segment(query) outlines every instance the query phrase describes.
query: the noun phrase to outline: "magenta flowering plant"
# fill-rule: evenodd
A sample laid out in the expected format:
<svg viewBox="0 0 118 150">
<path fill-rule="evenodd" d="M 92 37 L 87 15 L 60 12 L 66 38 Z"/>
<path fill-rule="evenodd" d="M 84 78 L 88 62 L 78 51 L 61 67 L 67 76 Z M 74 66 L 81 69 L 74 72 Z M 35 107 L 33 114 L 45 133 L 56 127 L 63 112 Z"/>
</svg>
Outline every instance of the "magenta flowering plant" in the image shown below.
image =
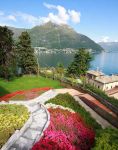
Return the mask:
<svg viewBox="0 0 118 150">
<path fill-rule="evenodd" d="M 43 150 L 74 150 L 74 148 L 71 144 L 66 135 L 61 131 L 49 131 L 47 130 L 44 134 L 43 138 L 36 144 L 34 146 L 32 149 L 33 150 L 40 150 L 38 149 Z"/>
<path fill-rule="evenodd" d="M 72 113 L 66 110 L 60 109 L 61 108 L 57 108 L 55 109 L 49 109 L 49 110 L 51 117 L 50 124 L 49 126 L 44 133 L 44 135 L 41 140 L 37 143 L 36 143 L 32 149 L 33 150 L 45 150 L 46 148 L 49 150 L 88 150 L 91 148 L 94 142 L 95 134 L 93 130 L 85 124 L 83 120 L 80 115 L 76 113 Z"/>
</svg>

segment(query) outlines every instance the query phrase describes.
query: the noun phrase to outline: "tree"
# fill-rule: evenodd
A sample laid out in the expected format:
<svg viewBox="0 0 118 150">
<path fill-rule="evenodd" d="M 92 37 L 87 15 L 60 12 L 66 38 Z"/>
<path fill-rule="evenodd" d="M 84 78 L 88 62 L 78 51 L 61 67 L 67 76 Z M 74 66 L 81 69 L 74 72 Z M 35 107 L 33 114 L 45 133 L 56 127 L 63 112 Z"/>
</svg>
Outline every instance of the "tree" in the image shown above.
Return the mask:
<svg viewBox="0 0 118 150">
<path fill-rule="evenodd" d="M 59 74 L 60 78 L 62 78 L 64 74 L 64 65 L 62 63 L 58 63 L 56 69 L 57 73 Z"/>
<path fill-rule="evenodd" d="M 13 34 L 11 30 L 10 30 L 6 27 L 1 27 L 0 25 L 0 76 L 8 80 L 15 72 L 16 70 L 15 71 L 16 67 L 15 69 L 14 49 L 13 44 L 14 44 L 13 39 Z"/>
<path fill-rule="evenodd" d="M 74 60 L 70 65 L 67 70 L 67 74 L 70 76 L 74 75 L 72 76 L 78 76 L 85 75 L 87 70 L 89 69 L 91 60 L 92 60 L 92 56 L 86 49 L 83 48 L 79 49 L 79 51 L 75 54 L 74 59 Z"/>
<path fill-rule="evenodd" d="M 36 60 L 34 53 L 34 50 L 31 46 L 31 40 L 29 35 L 28 32 L 22 32 L 19 38 L 19 43 L 18 41 L 17 47 L 18 51 L 17 49 L 18 57 L 18 65 L 21 69 L 22 67 L 22 73 L 27 74 L 29 74 L 36 73 L 37 69 L 37 65 Z"/>
</svg>

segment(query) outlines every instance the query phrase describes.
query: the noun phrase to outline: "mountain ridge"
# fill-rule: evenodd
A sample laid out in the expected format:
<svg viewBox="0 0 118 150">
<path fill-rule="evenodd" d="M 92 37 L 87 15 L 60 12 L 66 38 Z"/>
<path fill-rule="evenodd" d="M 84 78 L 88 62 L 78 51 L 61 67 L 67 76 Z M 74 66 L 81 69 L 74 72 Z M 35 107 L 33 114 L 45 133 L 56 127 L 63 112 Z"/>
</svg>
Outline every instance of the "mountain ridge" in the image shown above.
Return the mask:
<svg viewBox="0 0 118 150">
<path fill-rule="evenodd" d="M 84 48 L 91 49 L 95 51 L 102 51 L 103 49 L 103 48 L 88 37 L 82 34 L 76 32 L 73 28 L 68 25 L 61 25 L 55 24 L 51 22 L 49 22 L 42 25 L 33 27 L 34 28 L 28 29 L 20 28 L 8 27 L 13 31 L 14 35 L 14 38 L 17 39 L 20 34 L 24 31 L 28 31 L 29 35 L 30 34 L 32 45 L 34 47 L 44 47 L 52 49 L 57 48 L 55 49 L 71 48 L 76 49 L 80 48 Z"/>
<path fill-rule="evenodd" d="M 112 51 L 118 51 L 118 42 L 99 42 L 98 44 L 102 46 L 105 50 Z"/>
</svg>

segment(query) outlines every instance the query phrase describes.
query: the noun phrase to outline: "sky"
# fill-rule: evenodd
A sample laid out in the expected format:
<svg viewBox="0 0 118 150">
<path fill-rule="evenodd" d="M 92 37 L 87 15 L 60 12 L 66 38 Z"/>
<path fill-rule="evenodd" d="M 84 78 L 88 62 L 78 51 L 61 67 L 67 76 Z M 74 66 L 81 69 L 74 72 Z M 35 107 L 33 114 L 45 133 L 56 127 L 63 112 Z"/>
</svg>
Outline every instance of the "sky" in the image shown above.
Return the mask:
<svg viewBox="0 0 118 150">
<path fill-rule="evenodd" d="M 67 24 L 74 28 L 77 32 L 85 35 L 97 42 L 109 42 L 114 41 L 114 42 L 118 41 L 118 0 L 0 0 L 0 25 L 4 26 L 4 25 L 22 28 L 31 28 L 37 25 L 40 25 L 49 21 L 52 21 L 53 23 L 60 24 Z"/>
</svg>

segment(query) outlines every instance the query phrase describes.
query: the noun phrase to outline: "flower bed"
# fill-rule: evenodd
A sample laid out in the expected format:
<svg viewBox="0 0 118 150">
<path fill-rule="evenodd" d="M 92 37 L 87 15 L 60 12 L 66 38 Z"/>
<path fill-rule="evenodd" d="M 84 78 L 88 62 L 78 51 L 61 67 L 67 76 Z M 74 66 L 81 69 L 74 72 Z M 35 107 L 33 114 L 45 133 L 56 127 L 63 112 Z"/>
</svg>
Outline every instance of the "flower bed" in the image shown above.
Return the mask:
<svg viewBox="0 0 118 150">
<path fill-rule="evenodd" d="M 5 101 L 14 100 L 26 100 L 35 98 L 44 92 L 51 89 L 52 88 L 46 87 L 44 88 L 37 88 L 29 90 L 18 91 L 8 94 L 4 96 L 0 97 L 0 101 L 4 101 L 3 100 Z"/>
<path fill-rule="evenodd" d="M 29 117 L 29 114 L 27 108 L 21 105 L 12 105 L 8 104 L 10 105 L 0 105 L 0 149 L 3 145 L 4 144 L 5 144 L 10 137 L 15 131 L 16 130 L 20 129 L 24 124 Z"/>
<path fill-rule="evenodd" d="M 32 149 L 33 150 L 55 150 L 88 150 L 92 147 L 94 140 L 95 134 L 93 130 L 85 124 L 82 118 L 76 113 L 72 113 L 67 110 L 59 109 L 61 108 L 51 109 L 50 107 L 49 111 L 51 116 L 51 121 L 49 126 L 44 133 L 44 135 L 40 141 L 36 143 Z"/>
<path fill-rule="evenodd" d="M 65 94 L 59 94 L 55 97 L 46 102 L 46 104 L 50 103 L 63 106 L 64 107 L 70 108 L 77 113 L 80 114 L 86 124 L 91 127 L 95 130 L 97 131 L 97 130 L 101 129 L 101 126 L 97 123 L 95 119 L 93 119 L 89 113 L 90 112 L 88 112 L 76 101 L 75 100 L 72 96 L 67 93 Z"/>
</svg>

